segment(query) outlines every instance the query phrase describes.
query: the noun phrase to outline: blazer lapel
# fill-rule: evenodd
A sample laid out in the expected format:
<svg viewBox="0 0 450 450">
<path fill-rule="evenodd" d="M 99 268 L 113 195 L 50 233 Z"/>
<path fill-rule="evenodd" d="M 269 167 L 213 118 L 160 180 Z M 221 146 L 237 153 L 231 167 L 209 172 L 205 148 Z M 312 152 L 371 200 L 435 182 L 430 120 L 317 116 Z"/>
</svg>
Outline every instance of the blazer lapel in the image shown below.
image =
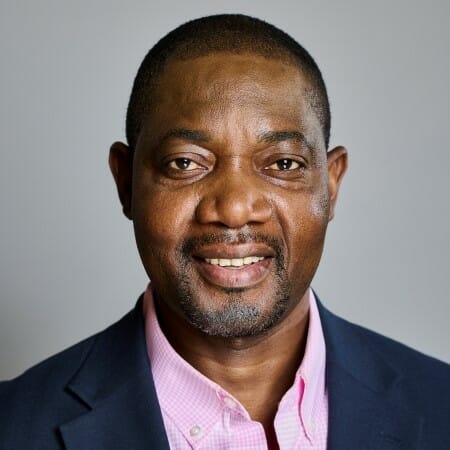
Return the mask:
<svg viewBox="0 0 450 450">
<path fill-rule="evenodd" d="M 411 450 L 418 449 L 423 422 L 423 417 L 411 413 L 407 407 L 409 400 L 402 392 L 402 374 L 386 362 L 378 352 L 369 346 L 367 337 L 362 336 L 366 331 L 333 315 L 318 302 L 327 351 L 327 387 L 329 403 L 329 417 L 328 446 L 329 450 L 391 450 L 398 449 Z"/>
<path fill-rule="evenodd" d="M 90 410 L 85 414 L 60 426 L 61 435 L 67 450 L 102 450 L 125 449 L 142 450 L 150 448 L 157 450 L 168 450 L 169 447 L 153 382 L 146 349 L 143 319 L 141 311 L 142 304 L 140 300 L 135 309 L 120 321 L 99 335 L 83 365 L 67 385 L 67 390 Z"/>
<path fill-rule="evenodd" d="M 86 360 L 67 386 L 67 391 L 87 408 L 88 412 L 60 426 L 61 435 L 67 450 L 104 450 L 125 449 L 142 450 L 150 448 L 157 450 L 169 450 L 168 443 L 147 357 L 141 300 L 135 309 L 116 324 L 98 335 Z M 369 346 L 363 334 L 367 332 L 333 315 L 318 302 L 327 351 L 327 386 L 329 402 L 328 450 L 417 450 L 424 418 L 413 414 L 407 408 L 409 398 L 402 396 L 401 374 L 384 360 L 380 354 Z"/>
</svg>

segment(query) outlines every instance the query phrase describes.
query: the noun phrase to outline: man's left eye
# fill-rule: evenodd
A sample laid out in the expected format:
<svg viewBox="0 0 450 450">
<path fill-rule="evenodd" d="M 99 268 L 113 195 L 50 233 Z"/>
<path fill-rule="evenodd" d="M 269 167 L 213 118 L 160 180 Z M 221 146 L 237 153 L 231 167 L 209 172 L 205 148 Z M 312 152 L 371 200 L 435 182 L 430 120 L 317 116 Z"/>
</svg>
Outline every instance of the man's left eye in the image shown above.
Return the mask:
<svg viewBox="0 0 450 450">
<path fill-rule="evenodd" d="M 284 171 L 294 170 L 300 167 L 300 164 L 296 161 L 292 159 L 286 159 L 288 158 L 284 159 L 281 159 L 268 166 L 267 165 L 267 169 L 277 170 Z"/>
</svg>

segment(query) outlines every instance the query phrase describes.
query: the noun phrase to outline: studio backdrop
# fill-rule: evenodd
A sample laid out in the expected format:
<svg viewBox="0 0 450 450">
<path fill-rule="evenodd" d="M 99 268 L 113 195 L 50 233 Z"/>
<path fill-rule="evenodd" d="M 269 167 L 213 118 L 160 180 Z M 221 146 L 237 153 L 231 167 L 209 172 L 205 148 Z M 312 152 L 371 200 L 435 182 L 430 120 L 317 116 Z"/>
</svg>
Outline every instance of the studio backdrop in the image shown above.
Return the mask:
<svg viewBox="0 0 450 450">
<path fill-rule="evenodd" d="M 258 16 L 285 30 L 309 50 L 321 68 L 328 87 L 332 112 L 331 146 L 346 145 L 351 164 L 341 190 L 335 219 L 330 225 L 323 259 L 313 285 L 320 298 L 332 311 L 441 359 L 450 360 L 449 296 L 448 292 L 450 241 L 450 191 L 448 133 L 450 118 L 450 26 L 450 3 L 446 1 L 301 1 L 163 1 L 52 1 L 2 0 L 0 4 L 0 138 L 0 379 L 16 376 L 29 366 L 112 323 L 131 308 L 148 283 L 135 248 L 132 226 L 122 215 L 107 160 L 110 143 L 123 139 L 126 107 L 134 76 L 145 53 L 165 33 L 189 19 L 214 13 L 235 12 Z"/>
</svg>

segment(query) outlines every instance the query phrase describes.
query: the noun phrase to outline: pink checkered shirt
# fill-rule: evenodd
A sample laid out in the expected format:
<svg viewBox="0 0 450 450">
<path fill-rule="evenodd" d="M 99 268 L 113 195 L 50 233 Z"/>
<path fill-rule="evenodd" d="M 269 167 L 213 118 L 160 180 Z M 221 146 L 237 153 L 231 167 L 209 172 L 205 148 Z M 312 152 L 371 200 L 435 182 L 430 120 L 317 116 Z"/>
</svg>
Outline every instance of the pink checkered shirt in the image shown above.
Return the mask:
<svg viewBox="0 0 450 450">
<path fill-rule="evenodd" d="M 252 420 L 244 407 L 231 395 L 220 386 L 199 372 L 176 353 L 160 329 L 154 308 L 150 285 L 144 295 L 144 308 L 147 348 L 164 423 L 171 449 L 238 450 L 260 450 L 267 449 L 265 433 L 261 423 Z M 328 402 L 325 381 L 325 344 L 314 293 L 310 290 L 309 326 L 305 354 L 298 370 L 293 384 L 280 401 L 274 424 L 280 450 L 301 450 L 305 449 L 326 450 L 328 422 Z"/>
</svg>

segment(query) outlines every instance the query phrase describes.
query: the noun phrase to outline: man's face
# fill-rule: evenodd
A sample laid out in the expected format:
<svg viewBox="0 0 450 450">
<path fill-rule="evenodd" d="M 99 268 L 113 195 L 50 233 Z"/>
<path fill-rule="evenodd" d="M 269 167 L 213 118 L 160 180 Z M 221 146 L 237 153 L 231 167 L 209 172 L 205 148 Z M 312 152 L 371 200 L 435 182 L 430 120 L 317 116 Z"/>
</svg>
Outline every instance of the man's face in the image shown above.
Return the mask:
<svg viewBox="0 0 450 450">
<path fill-rule="evenodd" d="M 305 98 L 309 86 L 299 70 L 293 65 L 253 55 L 212 54 L 191 60 L 170 62 L 161 76 L 152 103 L 152 111 L 146 119 L 138 139 L 133 159 L 132 186 L 130 194 L 122 193 L 131 206 L 129 214 L 133 219 L 138 249 L 162 309 L 177 315 L 194 327 L 210 335 L 232 337 L 257 335 L 282 322 L 305 295 L 320 260 L 327 226 L 333 207 L 340 178 L 345 168 L 345 162 L 335 169 L 336 161 L 345 160 L 345 149 L 338 149 L 327 156 L 319 121 Z"/>
</svg>

